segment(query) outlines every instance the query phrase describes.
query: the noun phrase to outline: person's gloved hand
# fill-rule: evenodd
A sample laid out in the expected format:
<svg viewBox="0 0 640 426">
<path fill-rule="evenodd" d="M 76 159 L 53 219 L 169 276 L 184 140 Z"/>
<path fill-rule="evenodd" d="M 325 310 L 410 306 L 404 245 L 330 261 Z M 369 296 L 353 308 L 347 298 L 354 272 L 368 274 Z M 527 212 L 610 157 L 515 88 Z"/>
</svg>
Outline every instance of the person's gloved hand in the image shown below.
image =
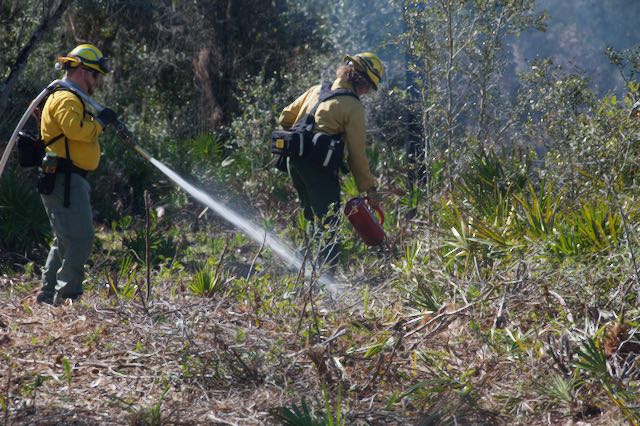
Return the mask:
<svg viewBox="0 0 640 426">
<path fill-rule="evenodd" d="M 98 115 L 96 118 L 99 123 L 103 126 L 101 127 L 106 127 L 110 125 L 115 125 L 118 121 L 118 117 L 116 113 L 112 110 L 108 108 L 104 108 Z"/>
<path fill-rule="evenodd" d="M 382 200 L 382 198 L 380 194 L 375 187 L 372 187 L 367 190 L 367 195 L 368 203 L 373 209 L 379 208 Z"/>
<path fill-rule="evenodd" d="M 633 106 L 630 115 L 630 117 L 640 118 L 640 101 L 637 101 Z"/>
</svg>

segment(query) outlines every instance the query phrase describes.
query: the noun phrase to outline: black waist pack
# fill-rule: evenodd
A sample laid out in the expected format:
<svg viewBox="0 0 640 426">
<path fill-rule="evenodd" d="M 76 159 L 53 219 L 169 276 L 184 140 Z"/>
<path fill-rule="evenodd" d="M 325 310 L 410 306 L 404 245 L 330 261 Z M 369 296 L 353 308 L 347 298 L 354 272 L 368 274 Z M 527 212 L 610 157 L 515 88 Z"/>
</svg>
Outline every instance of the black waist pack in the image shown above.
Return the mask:
<svg viewBox="0 0 640 426">
<path fill-rule="evenodd" d="M 273 131 L 272 136 L 272 153 L 279 155 L 277 168 L 286 172 L 286 166 L 282 167 L 287 157 L 304 159 L 311 164 L 332 170 L 341 168 L 344 156 L 344 144 L 339 135 L 331 135 L 320 132 Z"/>
<path fill-rule="evenodd" d="M 343 165 L 344 149 L 344 144 L 340 136 L 332 135 L 320 132 L 316 132 L 313 136 L 312 141 L 312 148 L 309 154 L 309 159 L 312 164 L 333 170 L 337 170 Z"/>
<path fill-rule="evenodd" d="M 282 130 L 283 131 L 276 131 L 272 132 L 272 153 L 277 155 L 294 156 L 300 158 L 305 158 L 305 155 L 309 152 L 308 146 L 310 135 L 304 134 L 307 132 L 286 131 Z M 306 146 L 308 150 L 304 150 Z"/>
</svg>

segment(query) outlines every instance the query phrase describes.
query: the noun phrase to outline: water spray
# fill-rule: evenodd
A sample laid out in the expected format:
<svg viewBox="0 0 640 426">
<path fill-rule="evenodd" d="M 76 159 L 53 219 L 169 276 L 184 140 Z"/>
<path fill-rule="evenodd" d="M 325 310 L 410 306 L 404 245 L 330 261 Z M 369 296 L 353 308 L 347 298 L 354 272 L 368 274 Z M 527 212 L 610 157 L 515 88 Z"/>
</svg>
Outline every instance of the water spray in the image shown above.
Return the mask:
<svg viewBox="0 0 640 426">
<path fill-rule="evenodd" d="M 174 171 L 152 156 L 145 150 L 133 141 L 133 133 L 119 120 L 114 127 L 118 137 L 135 151 L 143 158 L 151 163 L 171 180 L 201 203 L 207 206 L 223 218 L 239 229 L 255 242 L 259 244 L 265 244 L 280 258 L 284 261 L 288 268 L 292 270 L 300 270 L 304 264 L 300 255 L 289 244 L 240 215 L 225 205 L 213 199 L 210 195 L 194 186 L 185 180 Z M 69 80 L 65 78 L 60 80 L 55 80 L 44 89 L 32 102 L 20 121 L 11 138 L 0 161 L 0 177 L 19 132 L 35 109 L 49 93 L 59 87 L 63 87 L 71 90 L 79 96 L 99 114 L 105 108 Z M 340 290 L 341 285 L 326 275 L 321 275 L 318 281 L 334 294 Z"/>
</svg>

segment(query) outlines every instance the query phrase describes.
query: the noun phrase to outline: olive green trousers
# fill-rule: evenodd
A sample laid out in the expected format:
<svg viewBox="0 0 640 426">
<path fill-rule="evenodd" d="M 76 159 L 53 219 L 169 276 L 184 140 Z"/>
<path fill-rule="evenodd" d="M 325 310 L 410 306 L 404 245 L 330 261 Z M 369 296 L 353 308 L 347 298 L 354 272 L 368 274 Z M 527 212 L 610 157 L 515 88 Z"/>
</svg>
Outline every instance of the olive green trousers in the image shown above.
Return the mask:
<svg viewBox="0 0 640 426">
<path fill-rule="evenodd" d="M 337 238 L 337 229 L 339 220 L 340 198 L 340 184 L 338 170 L 331 170 L 311 164 L 302 159 L 289 158 L 288 165 L 288 171 L 298 195 L 305 218 L 313 223 L 311 234 L 321 247 L 319 254 L 319 266 L 327 265 L 332 271 L 337 265 L 341 251 L 341 245 Z"/>
<path fill-rule="evenodd" d="M 91 252 L 94 236 L 92 212 L 90 201 L 90 186 L 87 180 L 78 174 L 72 173 L 70 185 L 70 207 L 63 207 L 65 174 L 57 174 L 54 191 L 48 195 L 41 195 L 54 235 L 54 237 L 42 275 L 42 285 L 41 294 L 52 295 L 57 292 L 59 297 L 66 298 L 74 298 L 80 296 L 83 292 L 84 266 Z"/>
</svg>

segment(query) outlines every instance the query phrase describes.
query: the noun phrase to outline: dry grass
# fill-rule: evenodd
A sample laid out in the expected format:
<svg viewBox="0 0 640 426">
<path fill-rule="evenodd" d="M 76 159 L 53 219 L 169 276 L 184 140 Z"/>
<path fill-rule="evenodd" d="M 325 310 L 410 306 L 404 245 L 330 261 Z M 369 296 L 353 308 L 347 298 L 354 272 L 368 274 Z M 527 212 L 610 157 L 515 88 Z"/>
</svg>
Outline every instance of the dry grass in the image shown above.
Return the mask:
<svg viewBox="0 0 640 426">
<path fill-rule="evenodd" d="M 8 408 L 2 412 L 4 424 L 221 424 L 253 425 L 278 423 L 270 413 L 278 407 L 290 407 L 304 400 L 317 413 L 326 412 L 325 401 L 336 412 L 339 395 L 346 424 L 561 424 L 584 421 L 590 424 L 616 424 L 628 419 L 590 372 L 575 369 L 579 325 L 592 315 L 575 292 L 575 280 L 562 280 L 558 274 L 537 274 L 533 261 L 481 279 L 455 279 L 434 262 L 416 264 L 411 271 L 384 269 L 384 265 L 399 259 L 388 253 L 367 261 L 369 267 L 381 271 L 369 285 L 362 265 L 349 271 L 354 284 L 337 302 L 314 291 L 312 300 L 304 290 L 286 297 L 280 288 L 291 284 L 291 277 L 277 275 L 266 284 L 257 276 L 204 299 L 186 292 L 184 283 L 167 284 L 154 277 L 153 297 L 146 310 L 137 297 L 128 301 L 115 299 L 104 290 L 88 290 L 81 302 L 57 307 L 35 304 L 36 283 L 26 277 L 5 278 L 0 286 L 0 396 Z M 441 300 L 439 310 L 430 311 L 411 304 L 403 289 L 416 281 L 441 287 L 448 300 Z M 547 389 L 554 376 L 581 380 L 569 390 L 569 401 Z M 626 328 L 623 333 L 609 334 L 608 349 L 611 363 L 618 357 L 612 345 L 634 335 L 635 330 Z M 624 383 L 631 389 L 638 386 L 638 378 Z M 595 329 L 605 324 L 597 318 Z M 472 297 L 469 288 L 477 289 Z"/>
</svg>

